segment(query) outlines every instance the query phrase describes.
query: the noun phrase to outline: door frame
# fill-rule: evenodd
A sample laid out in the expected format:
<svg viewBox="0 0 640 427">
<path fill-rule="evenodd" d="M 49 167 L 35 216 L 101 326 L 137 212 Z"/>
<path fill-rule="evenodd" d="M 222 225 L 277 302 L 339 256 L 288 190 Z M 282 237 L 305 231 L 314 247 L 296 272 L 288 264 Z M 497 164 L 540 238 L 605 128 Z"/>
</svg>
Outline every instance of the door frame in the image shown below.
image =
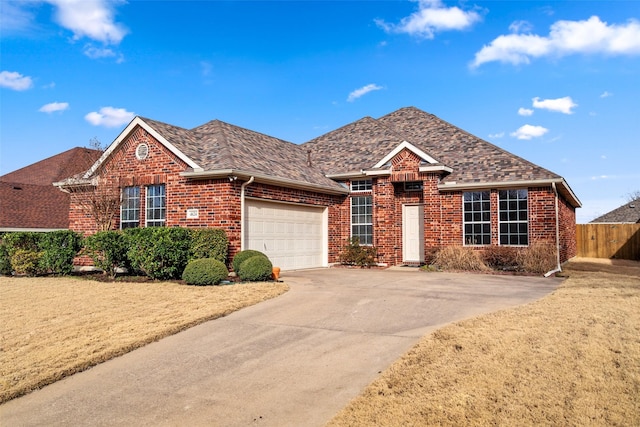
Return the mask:
<svg viewBox="0 0 640 427">
<path fill-rule="evenodd" d="M 403 263 L 409 263 L 413 264 L 420 263 L 424 263 L 425 258 L 424 251 L 424 204 L 402 204 L 402 259 Z M 411 224 L 408 218 L 408 209 L 417 209 L 418 213 L 418 217 L 417 224 Z M 409 235 L 409 226 L 417 226 L 417 242 Z M 418 255 L 418 259 L 409 259 L 409 256 L 414 257 L 413 254 L 417 251 Z M 412 244 L 417 246 L 410 247 L 410 242 L 414 242 Z"/>
</svg>

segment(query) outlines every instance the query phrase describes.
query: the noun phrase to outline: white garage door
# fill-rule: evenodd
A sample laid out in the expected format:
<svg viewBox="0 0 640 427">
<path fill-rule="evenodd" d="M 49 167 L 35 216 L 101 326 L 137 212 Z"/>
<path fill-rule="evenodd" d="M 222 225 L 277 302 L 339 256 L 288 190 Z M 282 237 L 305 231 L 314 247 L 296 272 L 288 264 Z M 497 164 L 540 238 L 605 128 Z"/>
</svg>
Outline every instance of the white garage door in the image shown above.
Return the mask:
<svg viewBox="0 0 640 427">
<path fill-rule="evenodd" d="M 326 231 L 325 209 L 303 205 L 269 202 L 247 199 L 246 204 L 246 223 L 245 248 L 258 250 L 266 254 L 275 266 L 279 267 L 283 270 L 288 270 L 326 266 L 326 250 L 327 246 Z"/>
</svg>

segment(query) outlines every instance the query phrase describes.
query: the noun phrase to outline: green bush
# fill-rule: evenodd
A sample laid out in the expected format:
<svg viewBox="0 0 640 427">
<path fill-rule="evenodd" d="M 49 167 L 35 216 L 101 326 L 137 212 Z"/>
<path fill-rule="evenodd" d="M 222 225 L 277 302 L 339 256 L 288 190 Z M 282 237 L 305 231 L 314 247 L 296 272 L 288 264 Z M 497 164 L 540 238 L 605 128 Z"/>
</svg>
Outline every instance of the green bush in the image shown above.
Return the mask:
<svg viewBox="0 0 640 427">
<path fill-rule="evenodd" d="M 127 240 L 122 232 L 118 231 L 102 231 L 85 238 L 83 242 L 85 253 L 93 260 L 94 266 L 101 269 L 112 278 L 115 278 L 118 268 L 128 268 L 127 245 Z"/>
<path fill-rule="evenodd" d="M 42 270 L 40 266 L 40 262 L 43 256 L 43 252 L 30 249 L 17 249 L 11 255 L 10 259 L 12 267 L 16 274 L 20 275 L 35 276 L 42 273 Z"/>
<path fill-rule="evenodd" d="M 238 275 L 242 281 L 264 281 L 271 280 L 273 271 L 272 272 L 273 267 L 272 264 L 266 256 L 255 255 L 242 262 Z"/>
<path fill-rule="evenodd" d="M 50 273 L 64 275 L 70 274 L 73 270 L 73 261 L 81 247 L 82 238 L 79 234 L 70 230 L 61 230 L 51 232 L 43 233 L 40 239 L 40 247 L 42 251 L 42 257 L 40 260 L 40 267 L 44 270 Z"/>
<path fill-rule="evenodd" d="M 180 278 L 188 262 L 191 249 L 191 235 L 189 230 L 185 228 L 151 227 L 147 228 L 138 228 L 126 229 L 125 234 L 128 247 L 127 254 L 133 270 L 141 272 L 154 279 L 163 280 Z"/>
<path fill-rule="evenodd" d="M 226 264 L 227 259 L 229 242 L 226 233 L 223 229 L 215 228 L 207 228 L 205 229 L 191 229 L 191 236 L 192 242 L 190 259 L 195 259 L 212 258 Z"/>
<path fill-rule="evenodd" d="M 350 238 L 339 257 L 340 262 L 347 265 L 355 265 L 361 267 L 369 267 L 377 265 L 375 259 L 377 255 L 377 249 L 372 246 L 361 246 L 357 237 Z"/>
<path fill-rule="evenodd" d="M 265 258 L 269 258 L 265 254 L 259 251 L 255 250 L 244 250 L 237 253 L 234 257 L 232 263 L 232 267 L 234 272 L 239 275 L 240 269 L 243 262 L 252 257 L 257 256 L 261 256 Z"/>
<path fill-rule="evenodd" d="M 3 235 L 0 239 L 0 275 L 11 275 L 13 271 L 11 264 L 10 258 L 7 245 L 4 239 Z"/>
<path fill-rule="evenodd" d="M 197 285 L 201 286 L 212 285 L 217 285 L 228 276 L 229 272 L 225 264 L 217 259 L 211 258 L 203 258 L 190 261 L 187 265 L 182 275 L 182 279 L 189 285 Z"/>
</svg>

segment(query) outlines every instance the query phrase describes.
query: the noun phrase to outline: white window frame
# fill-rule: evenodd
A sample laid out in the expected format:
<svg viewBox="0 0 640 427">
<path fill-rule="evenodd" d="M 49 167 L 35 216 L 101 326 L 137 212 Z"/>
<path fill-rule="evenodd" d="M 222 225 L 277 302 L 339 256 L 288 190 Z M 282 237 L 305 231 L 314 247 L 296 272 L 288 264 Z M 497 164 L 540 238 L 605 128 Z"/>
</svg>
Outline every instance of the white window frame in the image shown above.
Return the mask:
<svg viewBox="0 0 640 427">
<path fill-rule="evenodd" d="M 505 246 L 528 246 L 530 241 L 529 234 L 530 227 L 528 222 L 529 216 L 529 201 L 527 189 L 516 189 L 512 190 L 499 190 L 498 195 L 498 224 L 499 244 Z M 503 231 L 506 228 L 510 229 L 514 227 L 519 230 L 513 231 L 509 230 Z M 515 235 L 517 242 L 513 244 L 512 239 Z M 523 225 L 526 229 L 525 233 L 521 231 Z M 515 194 L 515 198 L 510 197 Z"/>
<path fill-rule="evenodd" d="M 372 191 L 372 180 L 370 179 L 364 179 L 362 180 L 352 180 L 350 183 L 350 191 L 353 192 L 361 192 Z"/>
<path fill-rule="evenodd" d="M 157 184 L 155 185 L 150 185 L 146 187 L 146 195 L 145 199 L 146 203 L 145 212 L 145 227 L 161 227 L 166 225 L 166 184 Z M 160 194 L 154 194 L 155 189 L 161 190 Z"/>
<path fill-rule="evenodd" d="M 351 238 L 358 237 L 360 245 L 367 246 L 373 245 L 373 195 L 358 195 L 350 197 L 350 234 Z M 364 208 L 364 212 L 359 211 L 354 213 L 354 207 L 359 210 Z M 363 203 L 353 203 L 355 202 L 365 202 Z"/>
<path fill-rule="evenodd" d="M 140 213 L 141 209 L 140 202 L 140 187 L 136 186 L 128 186 L 121 189 L 120 223 L 120 229 L 131 228 L 135 228 L 140 226 Z M 137 194 L 132 195 L 134 196 L 129 195 L 129 191 L 133 191 Z M 131 216 L 135 217 L 132 220 Z"/>
<path fill-rule="evenodd" d="M 483 191 L 474 191 L 464 192 L 462 197 L 463 233 L 463 241 L 465 246 L 485 246 L 491 244 L 491 193 L 488 189 Z M 480 232 L 475 231 L 476 227 L 481 227 Z M 471 232 L 467 232 L 468 226 L 471 226 Z M 479 243 L 476 236 L 481 238 Z M 467 200 L 469 196 L 472 200 Z M 476 196 L 481 198 L 476 200 Z M 485 210 L 484 206 L 487 206 Z"/>
</svg>

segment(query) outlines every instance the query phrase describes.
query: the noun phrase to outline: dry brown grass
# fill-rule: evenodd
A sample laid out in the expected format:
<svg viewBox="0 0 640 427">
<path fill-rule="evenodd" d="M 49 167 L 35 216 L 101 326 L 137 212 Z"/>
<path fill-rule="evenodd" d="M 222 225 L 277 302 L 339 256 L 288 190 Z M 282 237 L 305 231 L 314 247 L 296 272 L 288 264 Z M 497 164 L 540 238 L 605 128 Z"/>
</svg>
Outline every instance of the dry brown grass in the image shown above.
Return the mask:
<svg viewBox="0 0 640 427">
<path fill-rule="evenodd" d="M 103 283 L 73 278 L 18 278 L 0 277 L 0 403 L 159 339 L 208 320 L 214 319 L 284 293 L 289 288 L 283 283 L 263 283 L 200 287 L 182 285 L 175 283 Z"/>
<path fill-rule="evenodd" d="M 554 425 L 573 426 L 616 425 L 623 426 L 640 425 L 640 262 L 600 263 L 582 259 L 571 262 L 565 269 L 568 278 L 557 291 L 535 303 L 453 324 L 425 337 L 407 354 L 394 364 L 330 422 L 329 426 L 518 425 Z"/>
</svg>

